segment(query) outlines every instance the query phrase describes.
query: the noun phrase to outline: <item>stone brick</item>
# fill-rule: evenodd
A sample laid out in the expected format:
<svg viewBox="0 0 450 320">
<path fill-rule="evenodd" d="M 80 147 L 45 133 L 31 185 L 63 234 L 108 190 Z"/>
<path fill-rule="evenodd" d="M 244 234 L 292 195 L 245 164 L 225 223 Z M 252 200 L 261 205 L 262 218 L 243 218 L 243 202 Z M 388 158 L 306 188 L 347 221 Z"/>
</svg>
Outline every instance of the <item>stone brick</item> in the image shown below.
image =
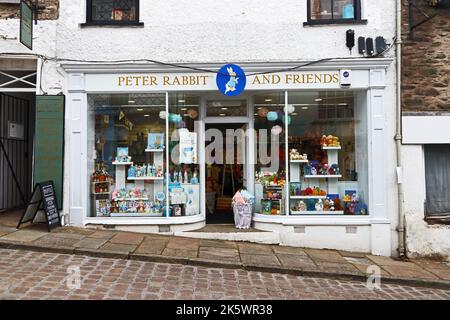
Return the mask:
<svg viewBox="0 0 450 320">
<path fill-rule="evenodd" d="M 59 18 L 59 0 L 41 0 L 39 1 L 38 20 L 55 20 Z M 16 19 L 20 18 L 20 8 L 18 4 L 0 4 L 0 19 Z"/>
</svg>

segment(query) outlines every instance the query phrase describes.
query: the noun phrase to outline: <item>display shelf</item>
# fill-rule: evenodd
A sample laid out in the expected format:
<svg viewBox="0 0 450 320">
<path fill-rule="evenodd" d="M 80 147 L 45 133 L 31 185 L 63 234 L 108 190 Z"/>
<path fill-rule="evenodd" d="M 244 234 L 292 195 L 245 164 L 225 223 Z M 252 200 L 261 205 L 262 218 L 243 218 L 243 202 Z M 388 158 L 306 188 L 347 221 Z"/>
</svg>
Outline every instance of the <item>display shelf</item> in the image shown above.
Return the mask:
<svg viewBox="0 0 450 320">
<path fill-rule="evenodd" d="M 341 175 L 305 175 L 304 178 L 307 179 L 315 179 L 313 178 L 321 179 L 336 178 L 340 178 L 343 176 Z"/>
<path fill-rule="evenodd" d="M 103 184 L 108 183 L 109 185 L 110 181 L 92 181 L 93 184 Z"/>
<path fill-rule="evenodd" d="M 290 163 L 309 163 L 309 160 L 290 160 Z"/>
<path fill-rule="evenodd" d="M 144 201 L 148 201 L 150 199 L 147 197 L 142 197 L 138 198 L 116 198 L 111 200 L 114 201 L 142 201 L 140 200 Z"/>
<path fill-rule="evenodd" d="M 291 200 L 308 199 L 325 199 L 328 197 L 326 196 L 295 196 L 291 195 L 290 198 Z"/>
<path fill-rule="evenodd" d="M 110 217 L 163 217 L 163 213 L 110 213 Z"/>
<path fill-rule="evenodd" d="M 322 147 L 322 150 L 340 150 L 343 148 L 340 146 L 338 147 Z"/>
<path fill-rule="evenodd" d="M 166 150 L 164 149 L 145 149 L 145 152 L 154 153 L 159 152 L 163 152 Z"/>
<path fill-rule="evenodd" d="M 131 162 L 119 162 L 115 161 L 111 163 L 114 165 L 132 165 L 135 163 Z"/>
<path fill-rule="evenodd" d="M 127 177 L 128 180 L 162 180 L 165 178 L 163 177 Z"/>
<path fill-rule="evenodd" d="M 108 195 L 111 193 L 107 192 L 103 192 L 97 193 L 94 192 L 91 194 L 96 195 Z"/>
<path fill-rule="evenodd" d="M 312 215 L 319 216 L 328 215 L 326 216 L 333 215 L 344 215 L 344 211 L 291 211 L 290 215 Z"/>
</svg>

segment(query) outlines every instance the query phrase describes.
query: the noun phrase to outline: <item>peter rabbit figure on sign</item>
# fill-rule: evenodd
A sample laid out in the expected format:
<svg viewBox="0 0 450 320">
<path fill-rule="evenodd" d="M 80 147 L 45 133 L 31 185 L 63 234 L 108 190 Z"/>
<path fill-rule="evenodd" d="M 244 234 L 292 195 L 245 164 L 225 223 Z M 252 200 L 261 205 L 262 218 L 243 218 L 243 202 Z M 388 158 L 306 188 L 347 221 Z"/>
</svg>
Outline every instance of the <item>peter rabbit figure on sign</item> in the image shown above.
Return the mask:
<svg viewBox="0 0 450 320">
<path fill-rule="evenodd" d="M 246 84 L 246 77 L 244 72 L 238 65 L 228 64 L 230 65 L 225 65 L 221 67 L 217 74 L 216 79 L 216 83 L 218 88 L 220 92 L 227 96 L 236 96 L 242 93 L 245 88 Z"/>
</svg>

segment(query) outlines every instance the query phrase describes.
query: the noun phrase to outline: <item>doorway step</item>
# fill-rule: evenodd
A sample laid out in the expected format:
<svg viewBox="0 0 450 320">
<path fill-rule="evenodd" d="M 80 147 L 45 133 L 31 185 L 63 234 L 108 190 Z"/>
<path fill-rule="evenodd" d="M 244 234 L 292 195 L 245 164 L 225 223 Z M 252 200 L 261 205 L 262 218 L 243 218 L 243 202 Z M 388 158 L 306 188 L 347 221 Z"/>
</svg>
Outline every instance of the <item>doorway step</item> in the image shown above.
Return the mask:
<svg viewBox="0 0 450 320">
<path fill-rule="evenodd" d="M 280 237 L 278 232 L 272 231 L 263 231 L 252 228 L 248 229 L 237 229 L 231 224 L 216 224 L 214 225 L 207 225 L 199 229 L 191 231 L 186 231 L 174 232 L 174 236 L 178 236 L 192 238 L 216 240 L 243 241 L 268 244 L 280 244 Z"/>
</svg>

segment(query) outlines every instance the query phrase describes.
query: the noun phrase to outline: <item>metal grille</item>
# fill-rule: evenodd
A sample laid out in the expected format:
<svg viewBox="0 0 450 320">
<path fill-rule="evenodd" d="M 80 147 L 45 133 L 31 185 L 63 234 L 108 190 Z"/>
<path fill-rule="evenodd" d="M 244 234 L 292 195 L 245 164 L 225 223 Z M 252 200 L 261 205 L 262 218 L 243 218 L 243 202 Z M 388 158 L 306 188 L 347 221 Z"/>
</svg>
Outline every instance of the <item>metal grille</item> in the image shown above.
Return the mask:
<svg viewBox="0 0 450 320">
<path fill-rule="evenodd" d="M 91 11 L 92 15 L 92 21 L 136 21 L 139 17 L 136 17 L 136 9 L 138 5 L 138 0 L 92 0 L 92 6 Z"/>
<path fill-rule="evenodd" d="M 21 194 L 14 178 L 14 174 L 21 190 L 24 194 L 25 201 L 29 198 L 31 187 L 31 164 L 29 152 L 28 134 L 29 124 L 29 101 L 0 93 L 0 138 L 12 167 L 12 171 L 9 165 L 5 153 L 0 147 L 0 209 L 6 209 L 18 207 L 23 205 Z M 9 133 L 9 127 L 11 122 L 22 124 L 24 129 L 23 139 L 10 138 Z"/>
</svg>

